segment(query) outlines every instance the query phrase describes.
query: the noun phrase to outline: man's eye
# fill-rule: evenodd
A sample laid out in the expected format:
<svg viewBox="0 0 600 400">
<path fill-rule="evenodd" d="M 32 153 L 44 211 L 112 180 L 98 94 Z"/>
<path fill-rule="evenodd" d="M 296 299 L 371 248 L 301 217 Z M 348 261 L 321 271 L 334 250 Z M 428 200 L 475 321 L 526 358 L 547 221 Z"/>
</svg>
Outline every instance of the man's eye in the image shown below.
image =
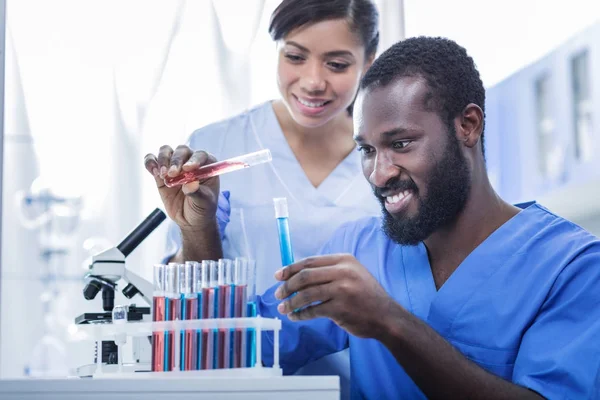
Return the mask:
<svg viewBox="0 0 600 400">
<path fill-rule="evenodd" d="M 412 141 L 410 140 L 400 140 L 402 141 L 397 141 L 393 142 L 392 147 L 395 149 L 403 149 L 409 145 Z"/>
</svg>

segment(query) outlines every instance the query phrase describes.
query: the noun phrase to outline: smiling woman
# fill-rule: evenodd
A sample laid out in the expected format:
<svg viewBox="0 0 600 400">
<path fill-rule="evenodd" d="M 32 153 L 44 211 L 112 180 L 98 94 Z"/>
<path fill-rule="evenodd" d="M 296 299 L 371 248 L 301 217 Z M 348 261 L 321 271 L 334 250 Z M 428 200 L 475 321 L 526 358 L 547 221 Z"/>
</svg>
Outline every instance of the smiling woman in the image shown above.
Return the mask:
<svg viewBox="0 0 600 400">
<path fill-rule="evenodd" d="M 301 259 L 316 253 L 337 227 L 348 221 L 378 213 L 379 207 L 361 174 L 360 157 L 353 139 L 352 106 L 362 77 L 373 62 L 379 41 L 378 12 L 371 0 L 285 0 L 273 11 L 268 32 L 277 45 L 277 59 L 276 80 L 281 98 L 266 102 L 232 118 L 209 125 L 194 132 L 186 145 L 177 147 L 163 146 L 157 155 L 148 154 L 145 166 L 154 177 L 165 206 L 173 222 L 169 232 L 169 250 L 164 260 L 214 259 L 222 254 L 212 253 L 206 244 L 217 238 L 221 239 L 225 258 L 242 256 L 255 259 L 257 263 L 257 291 L 261 293 L 275 283 L 274 272 L 280 268 L 277 230 L 273 220 L 272 199 L 276 197 L 288 197 L 291 233 L 294 243 L 294 259 Z M 200 185 L 170 188 L 164 187 L 164 178 L 178 176 L 187 160 L 201 164 L 213 159 L 206 152 L 220 160 L 269 148 L 273 156 L 271 164 L 209 180 Z M 342 375 L 342 394 L 347 393 L 349 372 L 347 357 L 336 367 L 311 369 L 306 373 Z M 214 232 L 210 238 L 199 238 L 194 232 Z M 219 194 L 219 186 L 226 192 L 231 195 Z M 216 232 L 215 211 L 220 231 Z"/>
</svg>

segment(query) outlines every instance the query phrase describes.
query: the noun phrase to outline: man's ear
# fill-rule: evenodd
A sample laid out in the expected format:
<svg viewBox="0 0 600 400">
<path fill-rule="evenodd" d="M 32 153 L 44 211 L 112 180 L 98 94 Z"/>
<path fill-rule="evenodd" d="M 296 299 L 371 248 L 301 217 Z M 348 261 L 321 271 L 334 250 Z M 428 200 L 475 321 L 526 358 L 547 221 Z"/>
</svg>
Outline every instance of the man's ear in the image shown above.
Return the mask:
<svg viewBox="0 0 600 400">
<path fill-rule="evenodd" d="M 464 143 L 467 146 L 471 148 L 477 145 L 480 140 L 483 131 L 484 121 L 484 114 L 481 108 L 475 104 L 469 103 L 465 108 L 459 118 L 457 118 L 456 130 L 458 139 Z"/>
</svg>

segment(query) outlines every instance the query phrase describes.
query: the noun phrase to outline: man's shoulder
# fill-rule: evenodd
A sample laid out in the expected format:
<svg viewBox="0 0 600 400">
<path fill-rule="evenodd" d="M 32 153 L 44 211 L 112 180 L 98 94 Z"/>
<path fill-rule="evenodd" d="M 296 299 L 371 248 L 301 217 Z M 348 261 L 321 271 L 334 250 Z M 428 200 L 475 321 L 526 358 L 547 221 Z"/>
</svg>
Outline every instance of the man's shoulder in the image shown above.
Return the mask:
<svg viewBox="0 0 600 400">
<path fill-rule="evenodd" d="M 600 238 L 577 224 L 565 218 L 560 216 L 539 203 L 535 203 L 530 207 L 535 207 L 535 215 L 545 219 L 545 223 L 540 232 L 545 239 L 546 244 L 553 243 L 557 245 L 557 250 L 573 250 L 576 248 L 589 247 L 593 247 L 597 249 L 600 244 Z"/>
<path fill-rule="evenodd" d="M 382 222 L 380 216 L 369 216 L 344 223 L 340 227 L 335 230 L 330 243 L 330 248 L 331 252 L 343 252 L 355 254 L 358 249 L 365 246 L 376 246 L 382 242 L 390 241 L 382 230 Z"/>
</svg>

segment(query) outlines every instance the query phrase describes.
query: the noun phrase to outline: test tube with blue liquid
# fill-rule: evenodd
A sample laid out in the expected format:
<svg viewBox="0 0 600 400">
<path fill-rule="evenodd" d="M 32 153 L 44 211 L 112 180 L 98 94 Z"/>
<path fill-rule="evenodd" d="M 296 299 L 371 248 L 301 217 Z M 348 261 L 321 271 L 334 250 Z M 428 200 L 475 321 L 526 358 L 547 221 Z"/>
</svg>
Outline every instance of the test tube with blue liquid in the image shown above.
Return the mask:
<svg viewBox="0 0 600 400">
<path fill-rule="evenodd" d="M 248 263 L 245 258 L 239 257 L 234 260 L 234 266 L 233 279 L 235 288 L 234 295 L 234 305 L 233 316 L 237 318 L 242 318 L 248 315 L 247 305 L 248 303 L 247 294 L 248 280 L 247 276 L 248 272 Z M 233 337 L 233 358 L 232 367 L 237 368 L 246 367 L 246 329 L 240 328 L 236 328 Z"/>
<path fill-rule="evenodd" d="M 170 321 L 181 320 L 181 297 L 179 284 L 180 272 L 183 268 L 183 264 L 169 263 L 166 268 L 165 286 L 166 286 L 165 294 L 166 311 L 165 320 Z M 164 371 L 172 371 L 179 368 L 179 365 L 176 365 L 176 358 L 180 358 L 175 353 L 175 331 L 165 331 L 165 360 Z"/>
<path fill-rule="evenodd" d="M 284 267 L 294 263 L 294 259 L 293 254 L 288 220 L 289 216 L 288 207 L 286 198 L 275 198 L 273 199 L 275 210 L 275 216 L 277 221 L 277 225 L 279 237 L 280 250 L 282 265 Z"/>
<path fill-rule="evenodd" d="M 197 301 L 197 309 L 196 313 L 197 319 L 202 319 L 203 305 L 202 289 L 204 285 L 208 280 L 208 274 L 204 275 L 203 272 L 202 263 L 198 262 L 194 264 L 194 292 L 196 293 Z M 203 358 L 202 335 L 202 330 L 198 329 L 196 332 L 196 364 L 195 369 L 198 370 L 203 369 Z"/>
<path fill-rule="evenodd" d="M 247 260 L 247 283 L 248 281 L 247 290 L 247 317 L 256 317 L 258 313 L 256 294 L 256 264 L 254 260 Z M 256 363 L 256 332 L 254 328 L 249 328 L 246 337 L 246 367 L 253 367 Z"/>
<path fill-rule="evenodd" d="M 188 261 L 184 263 L 182 277 L 180 283 L 182 298 L 182 307 L 181 314 L 183 320 L 194 320 L 198 318 L 198 297 L 196 292 L 195 277 L 195 270 L 199 263 L 192 261 Z M 195 370 L 197 367 L 197 334 L 196 330 L 189 329 L 181 332 L 181 345 L 180 368 L 183 371 Z"/>
<path fill-rule="evenodd" d="M 154 289 L 153 294 L 152 317 L 152 321 L 165 321 L 166 313 L 165 282 L 166 265 L 162 264 L 156 264 L 153 268 L 153 281 Z M 160 372 L 164 371 L 165 361 L 165 332 L 161 331 L 152 331 L 152 348 L 151 363 L 153 372 Z"/>
<path fill-rule="evenodd" d="M 289 265 L 294 263 L 294 259 L 288 222 L 289 216 L 288 207 L 286 198 L 273 198 L 278 229 L 282 267 L 286 267 Z M 296 296 L 294 292 L 290 297 Z"/>
</svg>

